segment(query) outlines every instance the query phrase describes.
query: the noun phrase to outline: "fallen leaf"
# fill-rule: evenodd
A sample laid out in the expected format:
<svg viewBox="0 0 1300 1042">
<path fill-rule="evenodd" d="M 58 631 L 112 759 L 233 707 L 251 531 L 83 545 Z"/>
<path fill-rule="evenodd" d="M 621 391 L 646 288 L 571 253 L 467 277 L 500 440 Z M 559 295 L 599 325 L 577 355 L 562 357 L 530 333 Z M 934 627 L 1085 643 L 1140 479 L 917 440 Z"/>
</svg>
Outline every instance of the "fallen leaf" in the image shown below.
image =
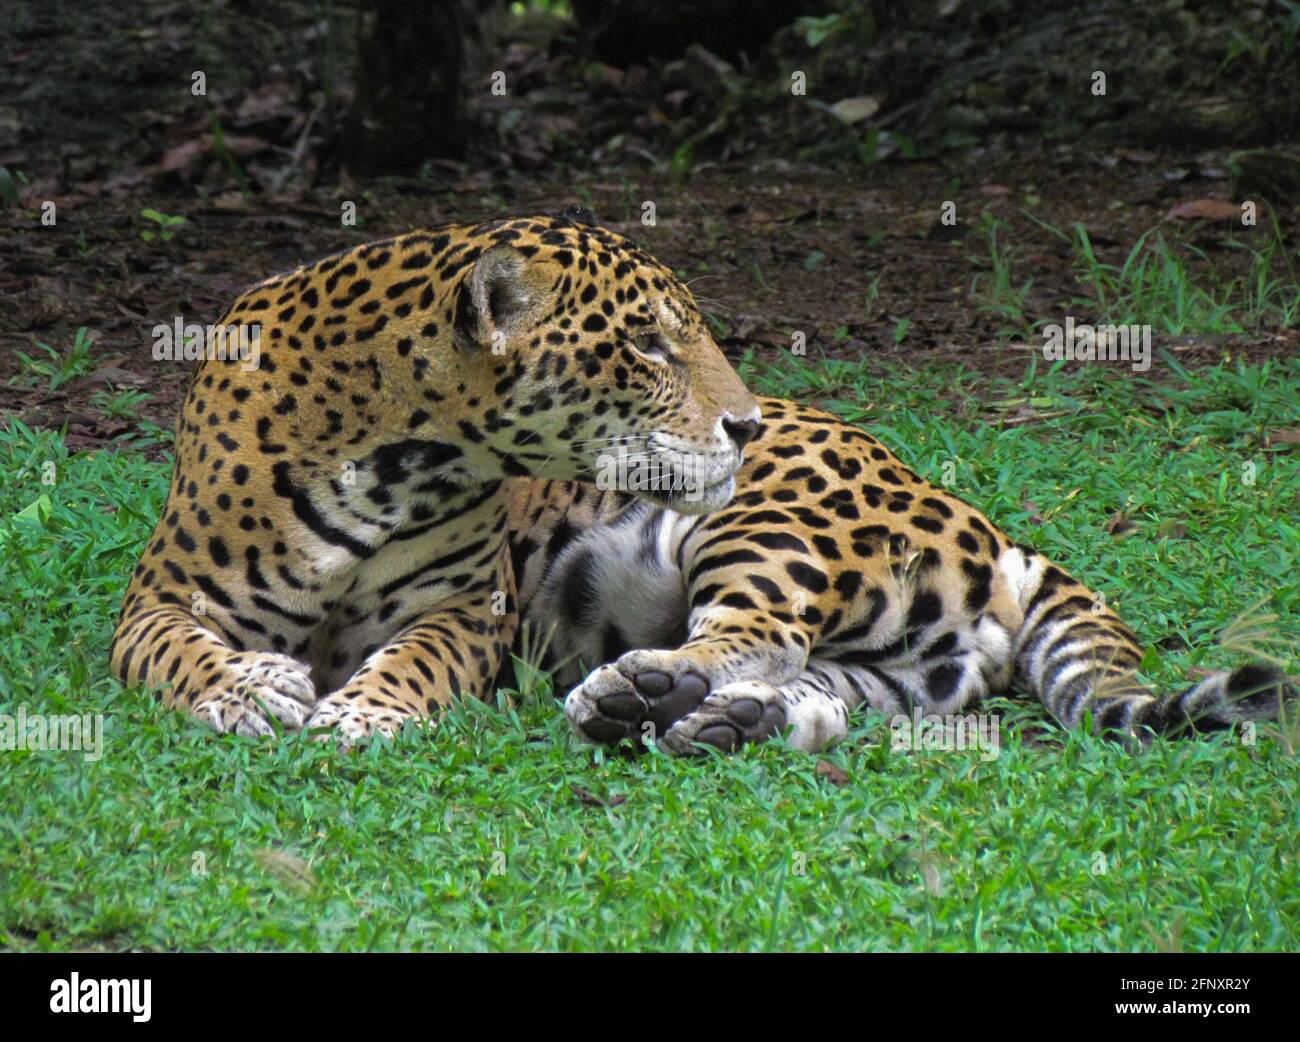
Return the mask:
<svg viewBox="0 0 1300 1042">
<path fill-rule="evenodd" d="M 1110 518 L 1105 526 L 1105 530 L 1110 534 L 1114 536 L 1119 536 L 1132 531 L 1137 527 L 1135 523 L 1120 511 L 1116 511 Z"/>
<path fill-rule="evenodd" d="M 308 863 L 300 857 L 286 851 L 272 848 L 265 848 L 254 851 L 253 856 L 262 866 L 295 889 L 301 891 L 309 890 L 315 885 L 315 877 Z"/>
<path fill-rule="evenodd" d="M 830 106 L 831 113 L 838 119 L 847 124 L 853 124 L 869 118 L 879 110 L 880 102 L 877 98 L 870 96 L 859 96 L 842 99 Z"/>
<path fill-rule="evenodd" d="M 145 378 L 133 372 L 114 366 L 105 366 L 93 372 L 86 378 L 88 383 L 133 384 L 143 384 L 148 382 Z"/>
<path fill-rule="evenodd" d="M 166 151 L 159 163 L 158 170 L 165 173 L 186 169 L 202 156 L 215 152 L 213 135 L 205 133 L 199 137 L 184 142 Z M 269 142 L 261 138 L 247 135 L 224 134 L 222 142 L 222 146 L 227 153 L 241 159 L 255 155 L 271 147 Z"/>
<path fill-rule="evenodd" d="M 202 139 L 193 139 L 169 149 L 165 152 L 159 164 L 159 170 L 163 172 L 170 172 L 186 168 L 207 150 Z"/>
<path fill-rule="evenodd" d="M 626 77 L 624 70 L 603 63 L 595 62 L 588 66 L 584 78 L 589 85 L 606 85 L 614 91 L 622 90 Z"/>
<path fill-rule="evenodd" d="M 614 795 L 605 800 L 580 785 L 573 784 L 570 789 L 583 806 L 596 806 L 614 808 L 626 802 L 626 797 L 621 795 Z"/>
<path fill-rule="evenodd" d="M 1226 200 L 1205 198 L 1182 203 L 1172 208 L 1166 215 L 1166 219 L 1190 219 L 1235 220 L 1241 218 L 1242 212 L 1239 205 Z"/>
<path fill-rule="evenodd" d="M 1159 525 L 1156 531 L 1157 538 L 1161 538 L 1180 539 L 1186 536 L 1188 529 L 1186 524 L 1180 521 L 1174 519 L 1170 519 L 1163 522 Z"/>
<path fill-rule="evenodd" d="M 212 207 L 216 210 L 224 212 L 246 212 L 250 210 L 249 200 L 240 192 L 230 191 L 219 194 L 211 200 Z"/>
<path fill-rule="evenodd" d="M 845 786 L 850 780 L 850 775 L 837 765 L 825 760 L 819 760 L 815 768 L 815 773 L 836 786 Z"/>
<path fill-rule="evenodd" d="M 233 121 L 238 125 L 243 126 L 260 121 L 288 118 L 294 114 L 289 85 L 285 83 L 270 83 L 253 91 L 244 97 L 235 113 Z"/>
</svg>

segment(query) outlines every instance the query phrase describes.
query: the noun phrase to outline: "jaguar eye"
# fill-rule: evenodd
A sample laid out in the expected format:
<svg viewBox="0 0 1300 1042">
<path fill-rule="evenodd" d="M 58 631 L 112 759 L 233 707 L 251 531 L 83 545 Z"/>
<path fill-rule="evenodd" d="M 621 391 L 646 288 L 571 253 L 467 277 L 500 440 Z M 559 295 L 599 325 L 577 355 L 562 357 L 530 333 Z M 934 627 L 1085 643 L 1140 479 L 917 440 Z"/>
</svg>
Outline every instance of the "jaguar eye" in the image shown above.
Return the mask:
<svg viewBox="0 0 1300 1042">
<path fill-rule="evenodd" d="M 657 332 L 648 332 L 633 338 L 633 345 L 640 354 L 653 361 L 667 363 L 672 360 L 672 353 L 667 339 Z"/>
</svg>

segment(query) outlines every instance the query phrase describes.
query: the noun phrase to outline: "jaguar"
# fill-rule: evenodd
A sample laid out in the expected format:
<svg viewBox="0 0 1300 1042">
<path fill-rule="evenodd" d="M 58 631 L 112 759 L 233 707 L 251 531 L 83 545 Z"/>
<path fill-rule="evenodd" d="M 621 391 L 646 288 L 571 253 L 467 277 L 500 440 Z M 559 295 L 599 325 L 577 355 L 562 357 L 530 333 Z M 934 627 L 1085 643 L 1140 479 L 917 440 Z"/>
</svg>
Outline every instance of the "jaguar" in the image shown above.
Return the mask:
<svg viewBox="0 0 1300 1042">
<path fill-rule="evenodd" d="M 458 698 L 487 698 L 521 633 L 540 633 L 572 727 L 595 744 L 652 740 L 670 754 L 732 749 L 784 732 L 797 749 L 819 750 L 845 737 L 853 708 L 949 714 L 1013 685 L 1037 696 L 1062 724 L 1138 736 L 1218 728 L 1274 715 L 1294 690 L 1278 669 L 1251 663 L 1161 696 L 1136 682 L 1141 650 L 1133 634 L 1095 594 L 1031 547 L 1014 542 L 976 509 L 918 476 L 872 435 L 808 406 L 749 394 L 715 343 L 691 293 L 667 267 L 574 207 L 562 213 L 447 225 L 371 243 L 258 283 L 238 299 L 208 336 L 258 344 L 256 360 L 210 350 L 195 368 L 177 427 L 175 466 L 165 506 L 128 585 L 110 655 L 119 679 L 159 690 L 164 702 L 222 731 L 254 736 L 314 728 L 351 743 L 430 717 Z"/>
<path fill-rule="evenodd" d="M 514 637 L 518 615 L 506 527 L 512 480 L 528 477 L 593 481 L 610 444 L 657 459 L 675 492 L 646 492 L 688 513 L 713 510 L 731 500 L 744 446 L 758 428 L 759 409 L 711 337 L 691 295 L 673 273 L 626 239 L 573 210 L 557 217 L 540 215 L 437 227 L 365 245 L 253 285 L 208 332 L 209 341 L 258 345 L 255 353 L 206 350 L 193 372 L 177 425 L 174 469 L 165 506 L 127 586 L 110 654 L 116 677 L 160 691 L 164 702 L 222 731 L 253 735 L 320 727 L 351 743 L 431 715 L 457 698 L 487 698 Z"/>
</svg>

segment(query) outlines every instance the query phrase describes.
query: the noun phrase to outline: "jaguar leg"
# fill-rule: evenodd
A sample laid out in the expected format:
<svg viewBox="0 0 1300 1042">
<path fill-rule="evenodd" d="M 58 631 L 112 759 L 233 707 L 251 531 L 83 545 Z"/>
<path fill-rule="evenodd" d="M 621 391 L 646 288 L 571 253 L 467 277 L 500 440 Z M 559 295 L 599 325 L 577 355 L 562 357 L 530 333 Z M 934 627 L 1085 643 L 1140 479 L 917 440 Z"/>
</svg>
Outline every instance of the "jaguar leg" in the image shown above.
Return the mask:
<svg viewBox="0 0 1300 1042">
<path fill-rule="evenodd" d="M 518 619 L 514 613 L 493 614 L 491 590 L 478 590 L 443 601 L 384 646 L 371 654 L 347 684 L 323 698 L 306 724 L 309 729 L 331 728 L 345 745 L 379 734 L 392 737 L 406 721 L 425 719 L 460 698 L 486 698 L 492 694 L 495 678 L 509 648 Z"/>
<path fill-rule="evenodd" d="M 144 684 L 159 690 L 159 697 L 165 706 L 182 710 L 218 731 L 251 736 L 273 736 L 277 725 L 287 731 L 298 731 L 311 713 L 318 696 L 307 665 L 288 655 L 256 650 L 237 650 L 179 605 L 166 603 L 155 590 L 132 591 L 125 602 L 110 654 L 113 672 L 126 685 Z"/>
</svg>

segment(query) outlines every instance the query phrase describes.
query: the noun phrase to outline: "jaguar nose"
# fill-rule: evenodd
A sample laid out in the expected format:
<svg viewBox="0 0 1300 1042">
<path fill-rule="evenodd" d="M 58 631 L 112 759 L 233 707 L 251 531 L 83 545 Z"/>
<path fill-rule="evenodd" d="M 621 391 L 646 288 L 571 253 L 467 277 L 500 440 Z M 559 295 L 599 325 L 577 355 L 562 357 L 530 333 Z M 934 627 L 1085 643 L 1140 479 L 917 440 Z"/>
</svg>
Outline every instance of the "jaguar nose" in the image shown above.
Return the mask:
<svg viewBox="0 0 1300 1042">
<path fill-rule="evenodd" d="M 759 428 L 759 421 L 752 419 L 739 420 L 729 416 L 724 416 L 721 425 L 739 452 L 757 435 Z"/>
</svg>

